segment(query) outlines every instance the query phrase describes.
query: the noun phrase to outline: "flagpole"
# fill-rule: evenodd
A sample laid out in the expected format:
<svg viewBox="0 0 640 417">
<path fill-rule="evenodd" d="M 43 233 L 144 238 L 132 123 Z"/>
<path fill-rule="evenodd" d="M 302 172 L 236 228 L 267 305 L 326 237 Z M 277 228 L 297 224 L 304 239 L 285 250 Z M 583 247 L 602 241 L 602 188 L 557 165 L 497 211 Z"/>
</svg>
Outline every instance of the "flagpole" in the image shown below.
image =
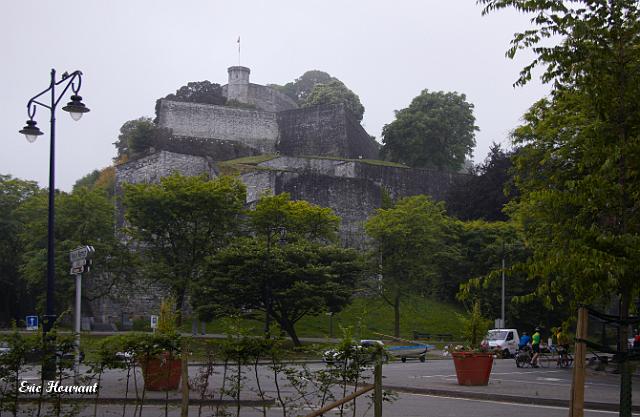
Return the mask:
<svg viewBox="0 0 640 417">
<path fill-rule="evenodd" d="M 241 58 L 240 60 L 241 53 L 240 36 L 239 36 L 237 41 L 238 45 L 238 66 L 241 66 Z"/>
</svg>

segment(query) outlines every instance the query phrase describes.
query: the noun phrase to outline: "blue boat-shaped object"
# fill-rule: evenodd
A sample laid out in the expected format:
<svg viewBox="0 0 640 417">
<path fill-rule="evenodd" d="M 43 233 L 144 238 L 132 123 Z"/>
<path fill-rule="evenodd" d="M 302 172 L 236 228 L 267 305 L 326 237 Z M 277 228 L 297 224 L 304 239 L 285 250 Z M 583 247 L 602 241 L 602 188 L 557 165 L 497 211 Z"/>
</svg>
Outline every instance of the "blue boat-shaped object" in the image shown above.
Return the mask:
<svg viewBox="0 0 640 417">
<path fill-rule="evenodd" d="M 392 345 L 385 345 L 385 350 L 391 355 L 397 358 L 400 358 L 402 362 L 405 362 L 407 358 L 417 358 L 422 362 L 426 361 L 426 355 L 429 349 L 429 345 L 423 344 L 414 344 L 412 345 L 404 345 L 400 346 Z"/>
</svg>

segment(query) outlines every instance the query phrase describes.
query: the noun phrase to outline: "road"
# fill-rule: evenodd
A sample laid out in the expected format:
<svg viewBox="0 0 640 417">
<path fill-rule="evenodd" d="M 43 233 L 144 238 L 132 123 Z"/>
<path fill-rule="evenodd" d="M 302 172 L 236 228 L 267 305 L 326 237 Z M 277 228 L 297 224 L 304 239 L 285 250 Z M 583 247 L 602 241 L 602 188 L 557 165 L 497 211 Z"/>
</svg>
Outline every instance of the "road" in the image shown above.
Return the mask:
<svg viewBox="0 0 640 417">
<path fill-rule="evenodd" d="M 513 360 L 496 360 L 489 385 L 484 387 L 464 387 L 457 385 L 453 363 L 449 360 L 428 360 L 425 364 L 415 361 L 406 363 L 394 362 L 384 366 L 384 386 L 395 390 L 398 394 L 397 401 L 384 404 L 384 415 L 400 417 L 485 417 L 517 416 L 521 417 L 546 416 L 567 416 L 566 403 L 569 397 L 571 382 L 571 370 L 554 368 L 526 369 L 517 369 Z M 601 408 L 611 407 L 617 404 L 619 388 L 617 375 L 588 371 L 585 392 L 586 401 L 596 404 L 598 409 L 587 410 L 585 416 L 613 416 L 618 412 Z M 101 397 L 123 397 L 123 371 L 109 371 L 104 374 L 101 384 Z M 259 370 L 262 388 L 269 396 L 276 397 L 275 386 L 271 370 L 263 365 Z M 250 368 L 245 368 L 245 375 L 243 397 L 247 399 L 257 398 L 255 392 L 250 391 L 256 386 Z M 111 404 L 98 406 L 98 415 L 123 415 L 122 405 Z M 144 407 L 143 416 L 164 416 L 164 405 L 149 404 Z M 368 409 L 368 399 L 361 399 L 357 406 L 357 416 L 372 416 L 372 410 Z M 640 405 L 640 378 L 634 377 L 634 405 Z M 281 379 L 281 392 L 283 396 L 292 396 L 296 391 Z M 261 410 L 243 407 L 241 415 L 246 417 L 262 415 Z M 219 366 L 210 381 L 216 389 L 220 386 L 220 374 L 222 370 Z M 281 407 L 273 406 L 267 412 L 267 416 L 283 416 Z M 174 405 L 170 405 L 168 415 L 179 416 L 179 409 Z M 147 393 L 148 398 L 163 399 L 164 393 Z M 83 408 L 81 415 L 93 415 L 93 407 Z M 33 370 L 24 376 L 35 382 L 37 373 Z M 324 364 L 308 364 L 311 370 L 324 369 Z M 208 405 L 203 408 L 203 415 L 212 415 L 213 409 Z M 199 368 L 190 366 L 190 377 L 195 377 Z M 134 405 L 128 405 L 126 415 L 133 415 Z M 190 415 L 198 415 L 198 407 L 190 407 Z M 309 412 L 314 406 L 304 406 L 299 412 Z M 172 393 L 169 397 L 178 400 L 180 393 Z M 327 416 L 340 415 L 336 412 L 329 412 Z M 197 393 L 192 392 L 192 398 L 198 398 Z M 235 411 L 231 406 L 226 411 Z"/>
</svg>

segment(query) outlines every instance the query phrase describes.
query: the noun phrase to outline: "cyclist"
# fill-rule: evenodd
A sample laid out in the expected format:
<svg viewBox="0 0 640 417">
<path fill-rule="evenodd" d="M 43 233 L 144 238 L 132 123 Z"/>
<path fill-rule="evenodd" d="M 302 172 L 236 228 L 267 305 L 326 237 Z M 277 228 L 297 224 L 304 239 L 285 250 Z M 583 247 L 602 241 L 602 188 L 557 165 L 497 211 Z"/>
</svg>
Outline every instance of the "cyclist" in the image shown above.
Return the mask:
<svg viewBox="0 0 640 417">
<path fill-rule="evenodd" d="M 570 341 L 568 337 L 560 326 L 556 335 L 557 340 L 559 357 L 558 362 L 558 366 L 568 366 L 569 364 L 568 356 Z"/>
<path fill-rule="evenodd" d="M 532 345 L 533 357 L 531 363 L 532 363 L 532 367 L 537 368 L 539 367 L 538 363 L 538 359 L 540 351 L 540 343 L 541 339 L 540 328 L 536 326 L 535 331 L 535 332 L 532 337 Z"/>
<path fill-rule="evenodd" d="M 522 337 L 521 335 L 520 340 L 518 348 L 521 350 L 522 350 L 531 343 L 531 338 L 528 334 L 527 332 L 523 332 Z"/>
</svg>

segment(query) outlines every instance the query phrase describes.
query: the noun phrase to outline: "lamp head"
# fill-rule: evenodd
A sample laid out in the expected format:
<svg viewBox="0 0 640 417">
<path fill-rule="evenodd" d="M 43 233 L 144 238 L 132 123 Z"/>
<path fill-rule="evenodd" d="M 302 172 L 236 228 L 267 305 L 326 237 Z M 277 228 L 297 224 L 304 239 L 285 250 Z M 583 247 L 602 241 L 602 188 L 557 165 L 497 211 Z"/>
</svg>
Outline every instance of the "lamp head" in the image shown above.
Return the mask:
<svg viewBox="0 0 640 417">
<path fill-rule="evenodd" d="M 82 97 L 75 94 L 71 96 L 71 101 L 67 103 L 68 104 L 61 109 L 68 112 L 69 112 L 74 121 L 79 121 L 83 114 L 88 112 L 91 110 L 86 107 L 84 103 L 82 103 Z"/>
<path fill-rule="evenodd" d="M 32 120 L 26 120 L 26 126 L 18 132 L 24 134 L 28 142 L 32 143 L 36 140 L 38 136 L 42 135 L 43 133 L 37 126 L 36 121 Z"/>
</svg>

